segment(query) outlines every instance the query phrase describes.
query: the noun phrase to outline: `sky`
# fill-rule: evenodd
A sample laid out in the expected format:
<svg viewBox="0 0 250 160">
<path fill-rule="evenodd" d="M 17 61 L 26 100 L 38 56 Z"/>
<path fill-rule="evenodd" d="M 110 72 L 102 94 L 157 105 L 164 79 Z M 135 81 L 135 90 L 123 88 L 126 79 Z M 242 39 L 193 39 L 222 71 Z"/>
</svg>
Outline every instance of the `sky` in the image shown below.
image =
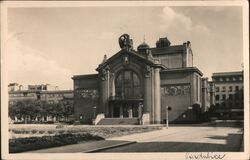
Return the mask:
<svg viewBox="0 0 250 160">
<path fill-rule="evenodd" d="M 8 33 L 5 53 L 8 66 L 8 81 L 26 85 L 29 84 L 49 84 L 57 86 L 61 89 L 73 89 L 73 83 L 72 76 L 76 75 L 96 73 L 96 68 L 102 61 L 104 55 L 106 54 L 109 58 L 120 50 L 118 42 L 119 36 L 127 32 L 134 41 L 134 49 L 143 42 L 144 36 L 147 44 L 151 47 L 155 47 L 155 42 L 161 37 L 168 37 L 172 45 L 177 45 L 182 44 L 187 41 L 191 42 L 194 62 L 194 66 L 200 69 L 204 76 L 211 78 L 212 73 L 217 72 L 238 71 L 242 70 L 243 56 L 242 7 L 232 6 L 208 7 L 204 6 L 176 6 L 172 7 L 168 6 L 147 6 L 143 7 L 94 7 L 34 8 L 9 8 L 7 14 Z"/>
</svg>

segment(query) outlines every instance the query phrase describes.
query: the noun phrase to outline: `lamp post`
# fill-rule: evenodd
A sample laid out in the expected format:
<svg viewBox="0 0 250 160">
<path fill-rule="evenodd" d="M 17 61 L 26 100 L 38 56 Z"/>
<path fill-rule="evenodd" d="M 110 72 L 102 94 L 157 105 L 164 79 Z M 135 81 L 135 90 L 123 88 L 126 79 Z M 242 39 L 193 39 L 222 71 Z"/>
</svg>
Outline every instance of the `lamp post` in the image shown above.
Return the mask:
<svg viewBox="0 0 250 160">
<path fill-rule="evenodd" d="M 139 115 L 138 113 L 139 117 L 140 122 L 139 122 L 141 126 L 142 124 L 142 114 L 143 110 L 142 112 L 143 108 L 143 105 L 140 101 L 139 106 Z"/>
<path fill-rule="evenodd" d="M 166 106 L 166 126 L 167 130 L 169 126 L 168 113 L 170 110 L 171 112 L 171 107 L 170 106 Z"/>
<path fill-rule="evenodd" d="M 93 114 L 95 120 L 96 115 L 96 106 L 93 106 L 93 107 L 94 116 Z"/>
</svg>

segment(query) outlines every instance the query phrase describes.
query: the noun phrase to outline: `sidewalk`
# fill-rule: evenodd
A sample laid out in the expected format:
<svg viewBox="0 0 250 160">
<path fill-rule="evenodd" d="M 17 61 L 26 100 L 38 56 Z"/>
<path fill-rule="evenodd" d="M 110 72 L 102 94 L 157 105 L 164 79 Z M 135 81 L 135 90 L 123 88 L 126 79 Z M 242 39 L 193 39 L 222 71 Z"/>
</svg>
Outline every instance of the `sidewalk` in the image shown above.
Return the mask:
<svg viewBox="0 0 250 160">
<path fill-rule="evenodd" d="M 122 146 L 130 144 L 135 143 L 134 141 L 122 141 L 106 140 L 103 140 L 99 141 L 95 141 L 82 143 L 69 145 L 64 146 L 56 147 L 45 149 L 38 150 L 26 152 L 24 153 L 77 153 L 81 152 L 88 153 L 96 151 L 99 151 L 108 148 L 112 148 L 120 146 Z"/>
</svg>

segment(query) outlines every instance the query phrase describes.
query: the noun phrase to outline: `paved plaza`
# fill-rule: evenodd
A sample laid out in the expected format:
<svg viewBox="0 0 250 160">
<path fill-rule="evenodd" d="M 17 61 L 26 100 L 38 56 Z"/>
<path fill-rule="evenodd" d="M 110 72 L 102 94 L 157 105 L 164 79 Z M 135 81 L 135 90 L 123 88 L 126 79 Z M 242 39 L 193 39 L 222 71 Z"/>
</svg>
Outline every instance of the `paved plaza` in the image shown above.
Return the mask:
<svg viewBox="0 0 250 160">
<path fill-rule="evenodd" d="M 242 145 L 242 141 L 243 131 L 241 127 L 235 126 L 225 126 L 212 125 L 208 126 L 172 126 L 168 128 L 169 129 L 164 128 L 160 130 L 130 135 L 118 137 L 110 138 L 105 140 L 93 142 L 88 142 L 77 144 L 70 145 L 59 147 L 44 149 L 35 151 L 31 151 L 28 153 L 73 153 L 108 152 L 239 152 Z"/>
<path fill-rule="evenodd" d="M 135 135 L 113 138 L 113 140 L 119 140 L 136 141 L 137 143 L 132 144 L 121 147 L 113 148 L 104 150 L 101 152 L 235 152 L 240 151 L 241 144 L 242 140 L 242 131 L 240 128 L 222 127 L 173 127 L 168 129 Z"/>
</svg>

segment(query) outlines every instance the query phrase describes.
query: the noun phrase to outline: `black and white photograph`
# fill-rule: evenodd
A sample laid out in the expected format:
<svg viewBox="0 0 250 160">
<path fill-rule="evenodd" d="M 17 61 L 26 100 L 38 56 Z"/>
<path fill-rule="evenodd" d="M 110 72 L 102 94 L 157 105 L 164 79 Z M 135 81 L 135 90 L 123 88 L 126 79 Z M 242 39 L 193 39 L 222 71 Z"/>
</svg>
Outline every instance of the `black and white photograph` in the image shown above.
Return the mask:
<svg viewBox="0 0 250 160">
<path fill-rule="evenodd" d="M 227 160 L 235 159 L 242 160 L 249 159 L 249 10 L 247 1 L 240 1 L 88 1 L 4 1 L 1 5 L 1 147 L 2 159 L 143 159 L 148 160 L 155 159 L 206 160 L 219 159 Z"/>
</svg>

